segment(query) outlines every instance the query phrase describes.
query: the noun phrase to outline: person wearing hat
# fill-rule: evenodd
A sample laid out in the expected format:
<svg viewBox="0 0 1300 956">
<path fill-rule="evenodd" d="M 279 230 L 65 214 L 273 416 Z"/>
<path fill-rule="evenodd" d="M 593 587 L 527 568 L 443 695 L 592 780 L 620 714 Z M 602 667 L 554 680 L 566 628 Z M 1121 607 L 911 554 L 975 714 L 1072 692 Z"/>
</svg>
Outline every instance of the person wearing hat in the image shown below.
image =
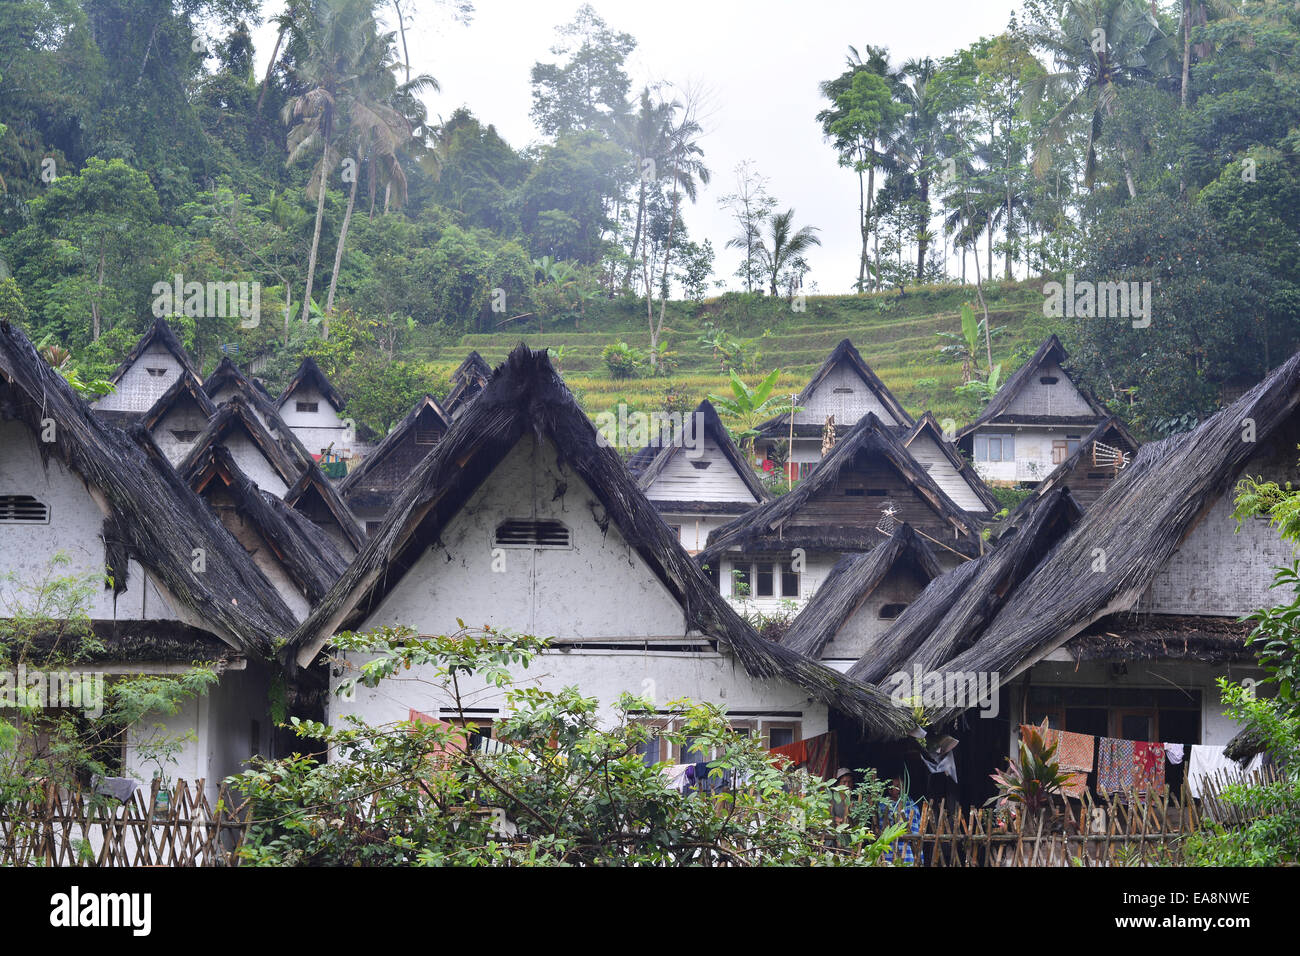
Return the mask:
<svg viewBox="0 0 1300 956">
<path fill-rule="evenodd" d="M 854 785 L 854 777 L 850 768 L 842 767 L 836 771 L 834 787 L 832 791 L 831 804 L 832 826 L 837 826 L 849 823 L 849 817 Z M 838 846 L 847 846 L 847 835 L 839 834 L 835 839 Z"/>
</svg>

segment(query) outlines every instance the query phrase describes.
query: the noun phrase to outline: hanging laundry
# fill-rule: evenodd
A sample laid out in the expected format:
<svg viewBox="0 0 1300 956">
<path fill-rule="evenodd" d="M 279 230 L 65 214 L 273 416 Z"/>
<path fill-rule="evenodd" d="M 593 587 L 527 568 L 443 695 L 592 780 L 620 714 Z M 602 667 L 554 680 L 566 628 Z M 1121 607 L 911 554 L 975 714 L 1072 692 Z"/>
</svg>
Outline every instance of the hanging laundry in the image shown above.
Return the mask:
<svg viewBox="0 0 1300 956">
<path fill-rule="evenodd" d="M 932 758 L 927 752 L 921 751 L 921 759 L 931 773 L 948 775 L 954 782 L 958 782 L 954 756 L 954 752 L 949 752 L 936 760 Z"/>
<path fill-rule="evenodd" d="M 1165 743 L 1164 745 L 1165 755 L 1171 764 L 1178 765 L 1184 761 L 1185 749 L 1183 744 Z"/>
<path fill-rule="evenodd" d="M 1104 737 L 1099 740 L 1097 762 L 1097 786 L 1100 793 L 1127 792 L 1133 785 L 1135 765 L 1134 760 L 1134 741 Z"/>
<path fill-rule="evenodd" d="M 824 734 L 772 749 L 768 752 L 786 757 L 790 762 L 789 767 L 806 769 L 811 775 L 833 780 L 832 774 L 838 765 L 838 752 L 836 731 L 830 731 Z"/>
<path fill-rule="evenodd" d="M 1087 774 L 1094 769 L 1094 754 L 1096 747 L 1096 738 L 1091 735 L 1056 730 L 1049 728 L 1044 736 L 1045 742 L 1049 745 L 1055 744 L 1057 748 L 1055 756 L 1061 771 L 1073 774 L 1072 781 L 1061 788 L 1070 797 L 1081 798 L 1087 790 Z M 1023 740 L 1027 730 L 1035 730 L 1041 733 L 1041 729 L 1021 724 L 1021 735 Z"/>
<path fill-rule="evenodd" d="M 1188 761 L 1188 787 L 1193 797 L 1200 798 L 1206 779 L 1212 776 L 1218 781 L 1232 782 L 1241 779 L 1242 771 L 1238 763 L 1225 755 L 1222 746 L 1202 745 L 1191 745 Z"/>
<path fill-rule="evenodd" d="M 665 784 L 669 789 L 681 792 L 687 785 L 686 775 L 689 764 L 679 764 L 677 765 L 667 765 L 661 768 L 661 774 L 664 778 Z"/>
<path fill-rule="evenodd" d="M 1149 742 L 1134 742 L 1133 746 L 1134 756 L 1133 787 L 1139 794 L 1162 789 L 1165 783 L 1165 770 L 1164 765 L 1165 753 L 1164 744 Z"/>
</svg>

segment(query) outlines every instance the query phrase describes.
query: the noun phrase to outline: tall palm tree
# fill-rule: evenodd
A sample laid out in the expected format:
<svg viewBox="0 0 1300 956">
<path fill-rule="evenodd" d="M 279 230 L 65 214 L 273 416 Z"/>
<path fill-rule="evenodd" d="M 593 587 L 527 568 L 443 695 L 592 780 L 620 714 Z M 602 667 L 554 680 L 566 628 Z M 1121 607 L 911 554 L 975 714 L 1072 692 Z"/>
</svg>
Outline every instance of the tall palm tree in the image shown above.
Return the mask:
<svg viewBox="0 0 1300 956">
<path fill-rule="evenodd" d="M 1136 83 L 1152 83 L 1168 74 L 1171 63 L 1171 47 L 1145 0 L 1066 0 L 1058 23 L 1048 28 L 1039 28 L 1030 35 L 1033 42 L 1050 52 L 1059 71 L 1045 75 L 1032 92 L 1040 98 L 1047 91 L 1065 96 L 1065 103 L 1047 125 L 1035 155 L 1035 172 L 1044 173 L 1048 159 L 1047 146 L 1063 141 L 1069 121 L 1083 114 L 1090 120 L 1085 163 L 1085 183 L 1090 189 L 1096 178 L 1096 140 L 1101 134 L 1104 120 L 1114 116 L 1119 88 Z M 1131 199 L 1137 195 L 1128 149 L 1121 147 L 1121 163 Z"/>
<path fill-rule="evenodd" d="M 917 224 L 917 255 L 916 278 L 919 283 L 923 279 L 925 259 L 931 235 L 929 230 L 930 192 L 932 177 L 944 143 L 943 119 L 930 82 L 939 69 L 933 58 L 907 60 L 898 73 L 897 95 L 906 107 L 906 114 L 894 132 L 888 148 L 895 161 L 914 175 L 923 214 Z"/>
<path fill-rule="evenodd" d="M 778 295 L 778 279 L 781 271 L 795 259 L 813 246 L 821 246 L 821 240 L 817 237 L 818 227 L 804 226 L 797 230 L 793 229 L 794 208 L 782 212 L 774 214 L 770 222 L 769 233 L 770 245 L 765 244 L 762 248 L 763 259 L 769 274 L 770 294 L 774 297 Z"/>
<path fill-rule="evenodd" d="M 292 126 L 287 139 L 289 166 L 318 151 L 319 156 L 309 181 L 307 196 L 316 199 L 317 206 L 304 295 L 302 320 L 309 321 L 328 177 L 340 158 L 337 139 L 346 117 L 341 108 L 349 86 L 355 82 L 366 37 L 367 26 L 373 24 L 373 0 L 317 0 L 305 9 L 301 30 L 306 43 L 306 55 L 292 66 L 292 78 L 303 91 L 286 102 L 283 113 L 283 120 Z M 322 330 L 328 336 L 327 319 Z"/>
</svg>

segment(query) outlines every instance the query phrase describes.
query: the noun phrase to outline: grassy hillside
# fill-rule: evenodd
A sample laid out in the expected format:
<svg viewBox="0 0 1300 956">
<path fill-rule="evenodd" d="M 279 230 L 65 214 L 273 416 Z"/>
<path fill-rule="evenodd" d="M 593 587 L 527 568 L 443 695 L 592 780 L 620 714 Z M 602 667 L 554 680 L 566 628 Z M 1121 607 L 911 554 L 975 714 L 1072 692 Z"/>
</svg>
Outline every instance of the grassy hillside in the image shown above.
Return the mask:
<svg viewBox="0 0 1300 956">
<path fill-rule="evenodd" d="M 938 353 L 939 331 L 959 331 L 959 305 L 974 300 L 974 287 L 935 286 L 909 291 L 902 298 L 896 292 L 865 295 L 807 297 L 805 312 L 796 314 L 784 302 L 730 295 L 701 304 L 670 302 L 665 327 L 667 347 L 678 366 L 671 376 L 613 379 L 600 354 L 608 344 L 623 342 L 645 353 L 649 343 L 644 302 L 609 303 L 579 319 L 548 328 L 521 324 L 494 334 L 468 334 L 433 360 L 435 371 L 445 378 L 471 348 L 495 366 L 517 343 L 562 349 L 558 363 L 565 379 L 590 415 L 626 402 L 631 410 L 662 408 L 667 389 L 685 396 L 694 404 L 711 393 L 728 391 L 726 371 L 698 339 L 706 320 L 760 350 L 759 372 L 780 368 L 779 390 L 798 393 L 840 339 L 848 337 L 909 412 L 917 414 L 929 409 L 940 419 L 950 416 L 963 423 L 977 414 L 977 406 L 952 392 L 961 382 L 961 366 Z M 1005 378 L 1058 326 L 1042 316 L 1041 284 L 1011 283 L 992 287 L 987 296 L 993 326 L 1007 329 L 994 343 L 994 361 L 1002 363 Z M 744 375 L 751 385 L 761 376 Z"/>
</svg>

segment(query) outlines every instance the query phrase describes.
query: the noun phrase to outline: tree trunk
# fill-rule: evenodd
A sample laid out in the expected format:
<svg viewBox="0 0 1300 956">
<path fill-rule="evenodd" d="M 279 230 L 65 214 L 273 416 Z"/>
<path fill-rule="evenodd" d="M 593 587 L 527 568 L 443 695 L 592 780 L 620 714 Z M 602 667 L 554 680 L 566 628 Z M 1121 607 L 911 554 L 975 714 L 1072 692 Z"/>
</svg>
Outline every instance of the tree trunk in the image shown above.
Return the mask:
<svg viewBox="0 0 1300 956">
<path fill-rule="evenodd" d="M 92 300 L 92 340 L 97 342 L 101 333 L 101 322 L 100 299 L 102 292 L 104 280 L 106 254 L 102 242 L 98 266 L 96 295 Z"/>
<path fill-rule="evenodd" d="M 859 211 L 859 226 L 861 245 L 857 291 L 861 293 L 865 292 L 865 283 L 869 236 L 867 226 L 865 206 L 865 188 L 863 170 L 859 169 L 858 173 L 860 194 Z"/>
<path fill-rule="evenodd" d="M 872 232 L 873 225 L 874 171 L 874 162 L 868 168 L 868 176 L 866 202 L 866 216 L 864 222 L 864 248 L 863 255 L 865 260 L 867 256 L 866 248 L 868 235 Z M 878 231 L 875 236 L 876 246 L 876 251 L 878 254 Z M 875 280 L 873 276 L 871 285 L 875 288 Z M 874 152 L 874 142 L 872 152 Z"/>
<path fill-rule="evenodd" d="M 278 32 L 272 55 L 264 77 L 256 106 L 256 112 L 260 116 L 268 88 L 272 77 L 280 48 L 287 28 L 287 23 Z"/>
<path fill-rule="evenodd" d="M 925 259 L 928 246 L 929 204 L 929 174 L 923 174 L 918 181 L 924 219 L 920 224 L 917 239 L 918 245 L 917 268 L 916 278 L 918 285 L 923 281 Z"/>
<path fill-rule="evenodd" d="M 640 244 L 646 198 L 646 183 L 642 177 L 639 193 L 636 223 L 630 253 L 628 267 L 625 273 L 624 285 L 630 287 L 632 274 L 638 248 Z"/>
<path fill-rule="evenodd" d="M 329 147 L 327 142 L 322 156 L 318 199 L 312 243 L 309 255 L 308 271 L 306 279 L 302 317 L 304 324 L 308 323 L 310 319 L 311 296 L 313 287 L 323 218 L 328 170 Z M 324 321 L 323 331 L 324 337 L 328 339 L 328 317 Z"/>
<path fill-rule="evenodd" d="M 350 190 L 348 203 L 337 244 L 333 270 L 330 281 L 325 312 L 327 317 L 333 314 L 333 305 L 348 231 L 354 208 L 360 174 L 360 156 L 364 154 L 368 144 L 363 140 L 360 145 L 358 162 Z"/>
</svg>

